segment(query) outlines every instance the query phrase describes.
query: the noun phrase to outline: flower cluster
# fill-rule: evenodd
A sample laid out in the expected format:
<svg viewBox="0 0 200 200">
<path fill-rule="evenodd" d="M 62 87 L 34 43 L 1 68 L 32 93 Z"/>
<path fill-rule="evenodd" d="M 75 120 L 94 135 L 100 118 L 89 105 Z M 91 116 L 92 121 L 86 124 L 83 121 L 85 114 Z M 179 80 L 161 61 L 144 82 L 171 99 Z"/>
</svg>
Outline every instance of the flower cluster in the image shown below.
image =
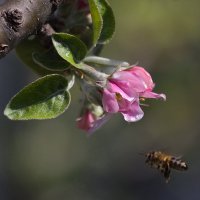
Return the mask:
<svg viewBox="0 0 200 200">
<path fill-rule="evenodd" d="M 79 118 L 78 123 L 79 128 L 89 132 L 93 132 L 103 124 L 110 118 L 105 116 L 109 115 L 116 113 L 121 113 L 127 122 L 135 122 L 141 119 L 144 115 L 144 113 L 140 106 L 140 101 L 149 98 L 159 99 L 166 100 L 166 96 L 163 94 L 158 94 L 153 92 L 155 84 L 154 84 L 150 74 L 143 68 L 138 66 L 133 66 L 126 69 L 117 71 L 108 77 L 105 85 L 102 89 L 101 93 L 103 113 L 101 116 L 96 117 L 95 114 L 88 110 Z"/>
</svg>

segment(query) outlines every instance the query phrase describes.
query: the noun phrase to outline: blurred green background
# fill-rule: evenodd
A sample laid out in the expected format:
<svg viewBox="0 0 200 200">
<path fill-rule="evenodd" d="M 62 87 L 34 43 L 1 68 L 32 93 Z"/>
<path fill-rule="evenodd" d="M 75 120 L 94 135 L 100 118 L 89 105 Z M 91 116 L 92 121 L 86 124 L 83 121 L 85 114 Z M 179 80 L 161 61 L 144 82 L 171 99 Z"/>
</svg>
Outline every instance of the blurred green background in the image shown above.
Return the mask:
<svg viewBox="0 0 200 200">
<path fill-rule="evenodd" d="M 63 199 L 78 200 L 108 200 L 112 199 L 151 200 L 159 199 L 166 200 L 188 199 L 199 200 L 200 196 L 199 184 L 200 172 L 200 161 L 199 157 L 200 143 L 200 117 L 199 110 L 200 88 L 200 14 L 199 10 L 200 1 L 196 0 L 187 1 L 183 0 L 110 0 L 116 17 L 116 33 L 110 44 L 105 47 L 102 55 L 111 58 L 125 60 L 133 64 L 137 62 L 151 73 L 156 84 L 155 91 L 167 94 L 167 102 L 153 100 L 148 102 L 150 107 L 144 107 L 145 117 L 137 123 L 125 123 L 120 114 L 115 116 L 102 128 L 89 138 L 81 131 L 76 128 L 75 118 L 79 115 L 79 90 L 75 86 L 72 91 L 72 103 L 68 111 L 57 119 L 46 121 L 9 121 L 3 114 L 3 110 L 10 98 L 25 85 L 35 79 L 35 75 L 16 58 L 14 52 L 0 61 L 0 110 L 1 114 L 0 121 L 0 199 L 9 200 L 59 200 Z M 170 183 L 166 184 L 163 177 L 156 169 L 152 169 L 144 163 L 145 158 L 139 154 L 153 150 L 163 150 L 175 155 L 183 155 L 189 166 L 189 170 L 185 172 L 172 171 Z"/>
</svg>

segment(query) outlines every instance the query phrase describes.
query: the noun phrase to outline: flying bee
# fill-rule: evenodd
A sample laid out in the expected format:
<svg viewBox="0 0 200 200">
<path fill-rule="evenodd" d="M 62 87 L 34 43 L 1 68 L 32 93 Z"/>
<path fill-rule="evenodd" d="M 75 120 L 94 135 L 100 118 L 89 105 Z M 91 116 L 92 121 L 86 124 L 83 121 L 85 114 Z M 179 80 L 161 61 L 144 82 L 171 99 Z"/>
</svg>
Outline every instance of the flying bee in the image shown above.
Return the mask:
<svg viewBox="0 0 200 200">
<path fill-rule="evenodd" d="M 183 161 L 182 162 L 181 157 L 177 157 L 164 153 L 160 151 L 153 151 L 145 154 L 146 160 L 145 162 L 151 166 L 151 167 L 156 168 L 163 174 L 166 181 L 167 183 L 170 179 L 170 175 L 171 169 L 179 170 L 180 171 L 184 171 L 188 169 L 188 168 L 187 164 Z"/>
</svg>

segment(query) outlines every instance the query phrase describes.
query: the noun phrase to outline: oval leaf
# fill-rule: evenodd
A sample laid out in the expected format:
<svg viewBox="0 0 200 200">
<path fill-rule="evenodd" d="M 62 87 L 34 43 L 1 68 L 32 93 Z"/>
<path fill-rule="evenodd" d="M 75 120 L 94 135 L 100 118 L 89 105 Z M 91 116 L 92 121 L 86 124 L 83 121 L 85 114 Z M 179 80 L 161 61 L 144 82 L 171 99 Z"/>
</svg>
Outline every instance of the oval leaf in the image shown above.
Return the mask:
<svg viewBox="0 0 200 200">
<path fill-rule="evenodd" d="M 90 9 L 93 23 L 93 35 L 94 33 L 93 39 L 94 45 L 97 43 L 107 43 L 112 37 L 114 33 L 115 29 L 115 20 L 113 12 L 111 7 L 107 1 L 105 0 L 89 0 Z"/>
<path fill-rule="evenodd" d="M 49 119 L 54 118 L 58 116 L 64 112 L 67 108 L 70 102 L 70 94 L 66 90 L 68 86 L 67 80 L 61 75 L 54 74 L 52 75 L 48 75 L 39 79 L 22 89 L 18 94 L 14 96 L 8 104 L 4 112 L 7 117 L 13 120 L 19 120 L 40 119 Z"/>
<path fill-rule="evenodd" d="M 98 7 L 98 1 L 96 0 L 89 0 L 90 11 L 92 19 L 93 27 L 93 44 L 96 45 L 100 37 L 101 32 L 103 27 L 103 19 L 101 15 L 100 10 Z"/>
<path fill-rule="evenodd" d="M 17 56 L 21 59 L 24 64 L 30 67 L 33 71 L 42 76 L 45 75 L 54 73 L 57 73 L 51 70 L 47 70 L 49 69 L 42 67 L 33 61 L 32 56 L 33 52 L 44 52 L 45 50 L 41 45 L 39 41 L 36 36 L 36 38 L 35 38 L 31 40 L 28 39 L 21 42 L 16 48 L 16 52 Z"/>
<path fill-rule="evenodd" d="M 54 48 L 43 53 L 34 52 L 32 55 L 34 62 L 44 68 L 49 70 L 58 71 L 63 71 L 67 69 L 68 69 L 70 64 L 60 57 L 55 50 Z"/>
<path fill-rule="evenodd" d="M 81 60 L 85 58 L 87 52 L 87 48 L 86 46 L 81 40 L 74 36 L 66 33 L 56 33 L 52 35 L 52 38 L 53 44 L 56 50 L 61 57 L 67 61 L 72 65 L 76 67 L 79 67 L 79 64 Z"/>
<path fill-rule="evenodd" d="M 115 21 L 114 14 L 111 7 L 107 1 L 105 0 L 99 0 L 101 1 L 100 11 L 101 14 L 103 19 L 103 26 L 100 37 L 98 41 L 98 43 L 105 43 L 109 42 L 112 38 L 115 31 Z"/>
</svg>

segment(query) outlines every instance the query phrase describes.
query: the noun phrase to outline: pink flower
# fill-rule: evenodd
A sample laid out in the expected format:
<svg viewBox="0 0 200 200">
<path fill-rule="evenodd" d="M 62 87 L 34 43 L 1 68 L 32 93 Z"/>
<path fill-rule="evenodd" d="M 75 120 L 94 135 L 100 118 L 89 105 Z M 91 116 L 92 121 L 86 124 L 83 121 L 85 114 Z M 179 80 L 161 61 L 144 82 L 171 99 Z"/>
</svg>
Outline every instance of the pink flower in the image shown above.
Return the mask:
<svg viewBox="0 0 200 200">
<path fill-rule="evenodd" d="M 97 130 L 99 128 L 105 123 L 109 120 L 111 115 L 109 114 L 104 114 L 98 117 L 99 116 L 97 116 L 89 110 L 87 109 L 83 115 L 76 120 L 77 122 L 77 124 L 78 128 L 79 128 L 89 133 L 90 134 Z"/>
<path fill-rule="evenodd" d="M 104 110 L 109 113 L 115 113 L 119 112 L 123 115 L 125 120 L 129 122 L 134 122 L 139 120 L 143 117 L 144 113 L 140 107 L 140 102 L 138 101 L 142 98 L 156 98 L 156 99 L 160 98 L 164 100 L 166 99 L 165 94 L 159 94 L 152 92 L 155 85 L 152 80 L 150 75 L 143 67 L 135 66 L 128 69 L 116 72 L 108 79 L 107 84 L 103 91 L 103 96 L 102 101 Z"/>
</svg>

